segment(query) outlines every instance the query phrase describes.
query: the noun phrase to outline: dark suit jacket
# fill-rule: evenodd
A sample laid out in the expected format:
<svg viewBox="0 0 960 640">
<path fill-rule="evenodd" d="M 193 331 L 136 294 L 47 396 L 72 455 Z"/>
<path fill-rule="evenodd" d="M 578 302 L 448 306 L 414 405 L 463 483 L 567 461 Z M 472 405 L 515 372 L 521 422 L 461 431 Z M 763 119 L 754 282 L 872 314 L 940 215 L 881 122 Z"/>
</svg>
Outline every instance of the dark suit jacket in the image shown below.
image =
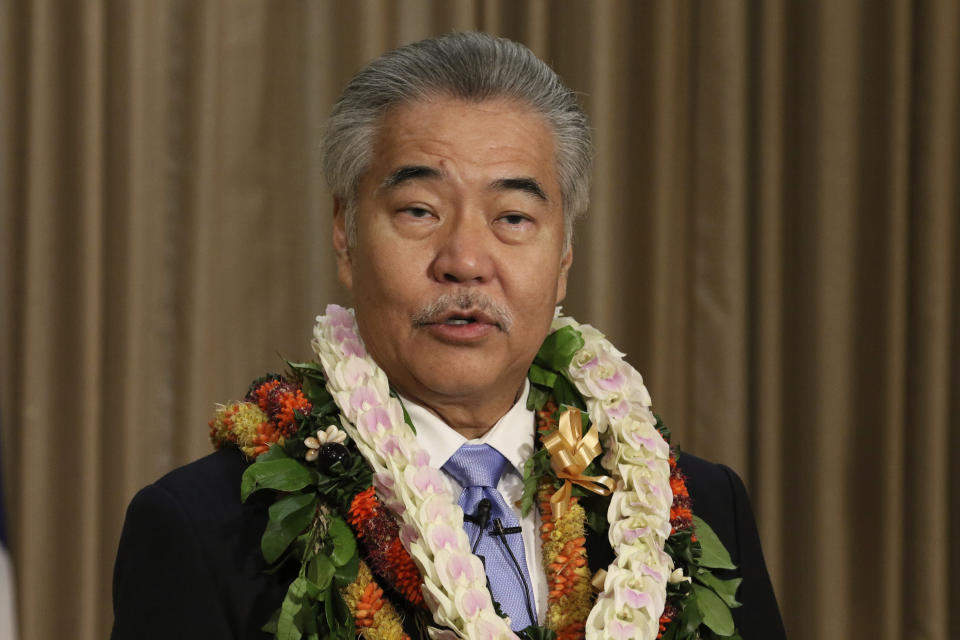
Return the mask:
<svg viewBox="0 0 960 640">
<path fill-rule="evenodd" d="M 254 494 L 246 505 L 240 502 L 239 485 L 246 463 L 237 450 L 224 449 L 174 471 L 137 493 L 128 509 L 115 565 L 113 594 L 115 616 L 112 640 L 189 639 L 267 639 L 260 627 L 279 606 L 297 568 L 292 566 L 275 574 L 268 574 L 258 544 L 266 525 L 269 496 Z M 744 577 L 738 596 L 744 606 L 734 610 L 735 621 L 744 640 L 765 640 L 786 638 L 761 551 L 758 535 L 744 487 L 734 471 L 684 453 L 678 461 L 685 473 L 695 512 L 712 526 L 740 569 L 730 574 Z M 598 560 L 611 552 L 602 537 L 589 540 L 588 553 Z"/>
</svg>

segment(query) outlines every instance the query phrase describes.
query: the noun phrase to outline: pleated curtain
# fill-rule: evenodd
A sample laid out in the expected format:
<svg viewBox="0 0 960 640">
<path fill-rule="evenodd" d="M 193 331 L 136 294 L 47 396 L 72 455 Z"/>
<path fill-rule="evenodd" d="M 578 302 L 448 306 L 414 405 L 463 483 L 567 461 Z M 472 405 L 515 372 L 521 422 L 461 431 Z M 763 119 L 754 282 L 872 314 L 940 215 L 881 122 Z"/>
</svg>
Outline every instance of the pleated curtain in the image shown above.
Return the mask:
<svg viewBox="0 0 960 640">
<path fill-rule="evenodd" d="M 125 507 L 138 488 L 210 450 L 206 426 L 216 403 L 239 398 L 252 378 L 308 356 L 313 317 L 329 302 L 349 302 L 336 283 L 329 235 L 331 202 L 322 179 L 318 140 L 331 105 L 352 73 L 393 46 L 454 30 L 483 30 L 525 42 L 579 92 L 593 122 L 597 151 L 591 213 L 577 228 L 567 312 L 607 333 L 643 375 L 680 448 L 735 468 L 750 489 L 771 574 L 791 638 L 943 639 L 960 626 L 960 556 L 950 534 L 960 523 L 960 263 L 960 4 L 951 0 L 689 1 L 408 0 L 382 1 L 0 0 L 0 439 L 22 640 L 106 638 L 111 624 L 111 572 Z"/>
</svg>

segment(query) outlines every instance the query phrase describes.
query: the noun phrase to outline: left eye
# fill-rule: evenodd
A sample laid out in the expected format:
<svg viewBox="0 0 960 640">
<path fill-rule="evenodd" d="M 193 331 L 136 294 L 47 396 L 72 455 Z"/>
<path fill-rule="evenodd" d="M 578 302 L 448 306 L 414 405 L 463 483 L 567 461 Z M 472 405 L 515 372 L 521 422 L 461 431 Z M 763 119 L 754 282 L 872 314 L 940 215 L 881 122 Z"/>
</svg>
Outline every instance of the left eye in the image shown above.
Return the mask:
<svg viewBox="0 0 960 640">
<path fill-rule="evenodd" d="M 508 224 L 513 225 L 520 225 L 530 220 L 528 217 L 522 214 L 511 213 L 503 215 L 500 219 Z"/>
</svg>

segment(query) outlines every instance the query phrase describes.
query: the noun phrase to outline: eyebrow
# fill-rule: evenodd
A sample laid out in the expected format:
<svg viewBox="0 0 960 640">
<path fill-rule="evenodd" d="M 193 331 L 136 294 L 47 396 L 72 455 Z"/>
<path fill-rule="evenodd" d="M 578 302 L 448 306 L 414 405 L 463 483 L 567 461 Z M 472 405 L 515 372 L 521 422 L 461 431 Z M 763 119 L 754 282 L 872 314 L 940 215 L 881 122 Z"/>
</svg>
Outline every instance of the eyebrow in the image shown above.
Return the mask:
<svg viewBox="0 0 960 640">
<path fill-rule="evenodd" d="M 529 177 L 515 177 L 513 178 L 504 178 L 494 181 L 491 186 L 494 190 L 518 190 L 534 197 L 544 202 L 548 201 L 546 194 L 539 182 L 533 178 Z"/>
<path fill-rule="evenodd" d="M 381 183 L 381 187 L 390 189 L 415 179 L 436 178 L 442 177 L 442 173 L 437 169 L 432 167 L 420 165 L 400 167 L 394 171 Z"/>
<path fill-rule="evenodd" d="M 381 183 L 381 188 L 388 189 L 394 188 L 413 180 L 424 179 L 443 178 L 443 172 L 436 168 L 424 165 L 408 165 L 397 168 Z M 549 200 L 541 184 L 535 179 L 531 177 L 512 177 L 497 179 L 491 183 L 490 188 L 497 191 L 519 191 L 534 197 L 544 202 L 548 202 Z"/>
</svg>

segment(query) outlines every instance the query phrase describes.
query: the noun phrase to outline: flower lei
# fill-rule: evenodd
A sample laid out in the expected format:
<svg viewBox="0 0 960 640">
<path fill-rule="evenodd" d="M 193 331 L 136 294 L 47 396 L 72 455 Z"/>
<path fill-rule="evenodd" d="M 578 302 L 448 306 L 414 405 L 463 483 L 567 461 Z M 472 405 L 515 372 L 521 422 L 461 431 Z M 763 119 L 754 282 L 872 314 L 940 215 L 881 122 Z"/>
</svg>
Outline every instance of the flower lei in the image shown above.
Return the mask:
<svg viewBox="0 0 960 640">
<path fill-rule="evenodd" d="M 480 560 L 472 554 L 462 526 L 463 515 L 442 475 L 416 441 L 399 400 L 391 394 L 386 375 L 368 355 L 357 332 L 353 312 L 331 304 L 317 320 L 312 345 L 321 364 L 293 364 L 295 383 L 274 375 L 254 382 L 245 402 L 219 407 L 210 429 L 215 445 L 233 444 L 257 462 L 243 475 L 242 498 L 264 488 L 284 492 L 273 506 L 261 548 L 270 563 L 297 556 L 301 567 L 281 608 L 264 629 L 283 637 L 352 637 L 356 631 L 368 639 L 405 638 L 400 615 L 375 581 L 378 576 L 417 617 L 417 607 L 428 607 L 432 624 L 422 624 L 432 638 L 518 638 L 494 607 Z M 695 520 L 699 541 L 690 528 L 689 498 L 641 378 L 601 333 L 568 317 L 556 317 L 552 332 L 531 368 L 531 403 L 537 410 L 537 430 L 543 443 L 555 432 L 560 409 L 586 408 L 593 425 L 584 437 L 578 427 L 568 443 L 570 456 L 589 448 L 586 441 L 602 437 L 604 454 L 599 463 L 612 477 L 581 475 L 599 470 L 589 454 L 571 475 L 556 463 L 558 452 L 544 447 L 527 463 L 523 510 L 536 501 L 540 510 L 544 565 L 550 591 L 545 627 L 531 627 L 520 633 L 524 638 L 736 638 L 729 612 L 739 580 L 721 581 L 708 568 L 733 568 L 725 551 L 704 522 Z M 609 538 L 616 560 L 591 580 L 583 545 L 587 521 L 602 528 L 609 522 Z M 579 500 L 597 503 L 584 488 L 607 480 L 613 491 L 604 513 L 594 507 L 588 515 Z M 601 591 L 591 609 L 594 589 Z"/>
</svg>

